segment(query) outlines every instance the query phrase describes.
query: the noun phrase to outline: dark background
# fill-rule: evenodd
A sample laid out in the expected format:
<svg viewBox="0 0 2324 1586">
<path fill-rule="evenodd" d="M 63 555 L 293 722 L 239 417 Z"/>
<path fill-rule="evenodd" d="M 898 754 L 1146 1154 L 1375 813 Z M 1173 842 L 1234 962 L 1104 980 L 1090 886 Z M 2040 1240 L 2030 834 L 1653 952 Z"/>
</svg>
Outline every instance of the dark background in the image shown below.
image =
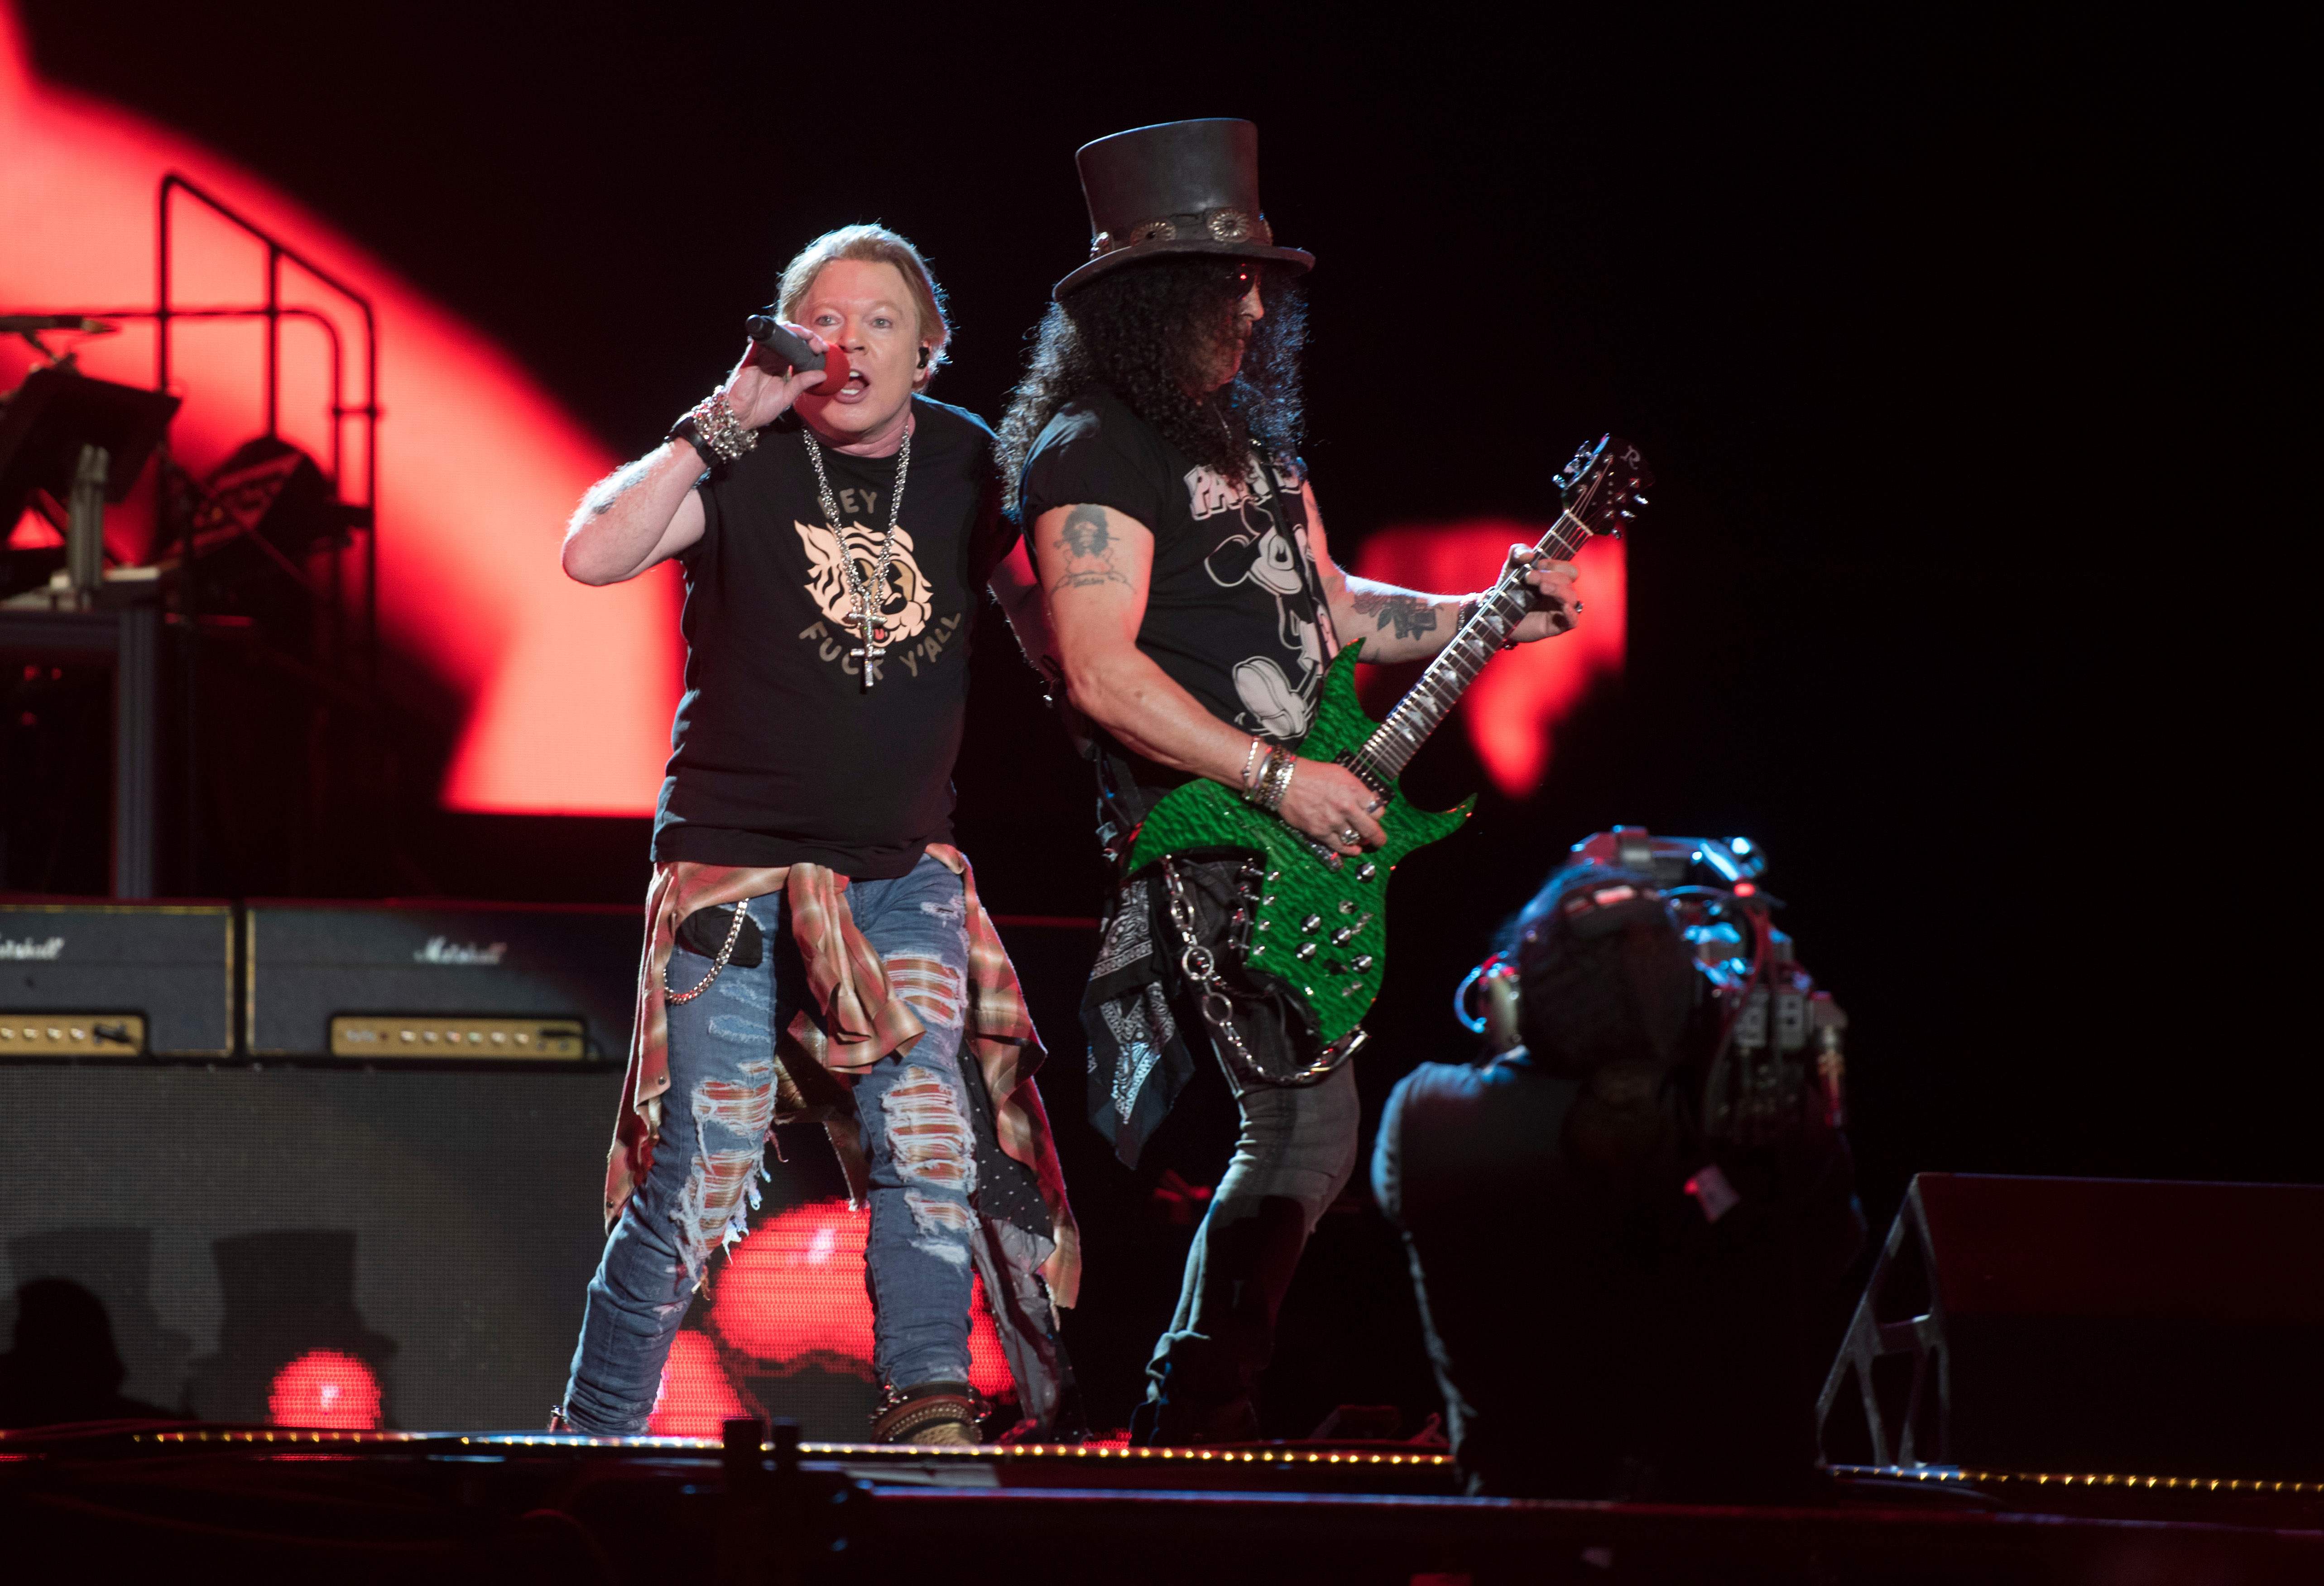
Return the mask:
<svg viewBox="0 0 2324 1586">
<path fill-rule="evenodd" d="M 2057 261 L 2079 207 L 2061 137 L 2029 106 L 2084 78 L 2036 79 L 2003 40 L 1962 41 L 1889 20 L 1631 27 L 1596 10 L 1379 13 L 936 9 L 785 14 L 715 2 L 669 11 L 415 4 L 351 15 L 290 3 L 160 8 L 92 0 L 20 0 L 42 71 L 197 134 L 289 190 L 511 349 L 620 453 L 641 451 L 732 363 L 737 325 L 799 243 L 834 224 L 881 218 L 923 246 L 954 298 L 956 357 L 935 394 L 997 418 L 1050 282 L 1084 254 L 1087 233 L 1070 156 L 1082 141 L 1151 120 L 1234 114 L 1260 123 L 1267 212 L 1279 239 L 1314 251 L 1310 466 L 1343 558 L 1377 527 L 1545 512 L 1550 475 L 1579 441 L 1609 428 L 1640 443 L 1661 477 L 1651 516 L 1630 545 L 1629 666 L 1560 730 L 1548 787 L 1521 805 L 1487 794 L 1470 829 L 1401 872 L 1395 964 L 1362 1070 L 1370 1118 L 1410 1063 L 1462 1053 L 1443 999 L 1493 928 L 1578 836 L 1616 821 L 1760 842 L 1804 960 L 1851 1013 L 1853 1136 L 1876 1227 L 1922 1168 L 2278 1179 L 2314 1176 L 2309 1066 L 2268 1044 L 2242 973 L 2240 906 L 2196 888 L 2180 852 L 2210 822 L 2237 823 L 2233 772 L 2191 773 L 2208 741 L 2129 725 L 2126 698 L 2172 699 L 2080 530 L 2032 487 L 2065 422 L 2089 422 L 2067 337 L 2119 283 L 2080 281 Z M 987 624 L 959 826 L 997 911 L 1093 914 L 1099 890 L 1083 778 L 997 627 Z M 445 817 L 430 840 L 438 887 L 468 895 L 629 900 L 642 892 L 645 823 Z M 1225 1153 L 1222 1117 L 1193 1111 L 1136 1181 L 1111 1167 L 1084 1125 L 1070 1061 L 1047 1085 L 1093 1232 L 1093 1275 L 1120 1259 L 1101 1237 L 1165 1165 L 1208 1184 Z M 1370 1259 L 1311 1262 L 1294 1307 L 1366 1315 L 1389 1268 Z M 1453 732 L 1413 772 L 1443 802 L 1487 782 Z"/>
</svg>

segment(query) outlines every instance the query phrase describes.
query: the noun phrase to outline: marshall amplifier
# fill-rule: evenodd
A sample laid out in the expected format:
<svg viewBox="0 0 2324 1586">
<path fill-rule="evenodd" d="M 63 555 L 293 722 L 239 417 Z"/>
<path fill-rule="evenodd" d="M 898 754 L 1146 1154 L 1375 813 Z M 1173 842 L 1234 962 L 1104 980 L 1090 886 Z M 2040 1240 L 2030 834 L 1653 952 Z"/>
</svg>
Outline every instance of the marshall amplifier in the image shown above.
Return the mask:
<svg viewBox="0 0 2324 1586">
<path fill-rule="evenodd" d="M 233 909 L 224 903 L 123 904 L 0 901 L 0 1062 L 115 1056 L 217 1057 L 230 1056 L 234 1048 Z"/>
<path fill-rule="evenodd" d="M 379 1062 L 610 1063 L 623 1060 L 628 1049 L 641 932 L 640 910 L 622 906 L 536 906 L 439 901 L 352 904 L 253 901 L 244 909 L 244 1048 L 250 1056 L 337 1057 Z"/>
</svg>

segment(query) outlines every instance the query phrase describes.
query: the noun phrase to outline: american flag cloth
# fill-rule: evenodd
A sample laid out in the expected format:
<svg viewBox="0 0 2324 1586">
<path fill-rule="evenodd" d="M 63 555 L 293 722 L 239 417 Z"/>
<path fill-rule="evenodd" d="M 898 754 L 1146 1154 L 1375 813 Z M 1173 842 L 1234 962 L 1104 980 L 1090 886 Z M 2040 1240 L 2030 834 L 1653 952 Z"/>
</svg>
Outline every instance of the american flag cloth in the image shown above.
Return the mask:
<svg viewBox="0 0 2324 1586">
<path fill-rule="evenodd" d="M 869 1180 L 845 1073 L 911 1050 L 927 1028 L 890 982 L 887 967 L 856 926 L 846 897 L 849 879 L 818 864 L 755 868 L 675 862 L 657 864 L 649 891 L 632 1042 L 608 1166 L 604 1207 L 609 1231 L 650 1168 L 669 1088 L 666 973 L 679 925 L 694 911 L 783 892 L 811 995 L 776 1042 L 777 1121 L 823 1121 L 859 1205 Z M 1070 1307 L 1077 1297 L 1081 1249 L 1049 1124 L 1033 1077 L 1047 1056 L 1004 945 L 976 890 L 972 867 L 956 847 L 933 844 L 925 852 L 963 878 L 969 925 L 968 997 L 964 1047 L 974 1056 L 994 1108 L 994 1129 L 1000 1148 L 1034 1172 L 1049 1217 L 1052 1249 L 1039 1268 L 1056 1304 Z"/>
</svg>

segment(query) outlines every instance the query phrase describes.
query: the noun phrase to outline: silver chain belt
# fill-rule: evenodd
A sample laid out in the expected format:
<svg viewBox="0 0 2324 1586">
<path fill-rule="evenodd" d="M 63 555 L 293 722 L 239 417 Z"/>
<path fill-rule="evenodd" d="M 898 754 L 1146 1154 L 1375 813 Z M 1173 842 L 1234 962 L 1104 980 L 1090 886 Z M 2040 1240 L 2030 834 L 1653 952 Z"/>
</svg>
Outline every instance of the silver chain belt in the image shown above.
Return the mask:
<svg viewBox="0 0 2324 1586">
<path fill-rule="evenodd" d="M 1232 992 L 1219 973 L 1217 953 L 1198 940 L 1193 902 L 1173 858 L 1166 857 L 1161 862 L 1170 917 L 1183 944 L 1178 965 L 1195 992 L 1198 1009 L 1220 1044 L 1230 1065 L 1243 1078 L 1261 1083 L 1297 1087 L 1319 1083 L 1345 1063 L 1363 1042 L 1360 1029 L 1327 1048 L 1315 1061 L 1288 1074 L 1269 1074 L 1250 1053 L 1232 1020 Z"/>
<path fill-rule="evenodd" d="M 663 987 L 667 1001 L 671 1004 L 683 1004 L 698 997 L 711 986 L 727 965 L 739 939 L 743 923 L 747 917 L 747 900 L 738 900 L 733 907 L 733 921 L 708 973 L 693 988 L 681 993 L 669 989 L 666 964 L 663 973 Z"/>
</svg>

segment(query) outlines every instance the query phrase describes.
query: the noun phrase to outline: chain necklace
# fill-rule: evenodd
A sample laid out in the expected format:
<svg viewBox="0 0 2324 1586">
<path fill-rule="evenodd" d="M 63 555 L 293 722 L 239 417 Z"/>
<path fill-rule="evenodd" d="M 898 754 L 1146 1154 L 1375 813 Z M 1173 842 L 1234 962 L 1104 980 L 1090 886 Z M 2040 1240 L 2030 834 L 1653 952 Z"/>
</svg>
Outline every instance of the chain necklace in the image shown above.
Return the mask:
<svg viewBox="0 0 2324 1586">
<path fill-rule="evenodd" d="M 854 600 L 860 642 L 848 655 L 862 661 L 862 688 L 867 693 L 875 686 L 877 661 L 886 654 L 887 628 L 876 622 L 872 591 L 876 588 L 882 606 L 888 591 L 910 455 L 911 429 L 908 421 L 897 453 L 896 476 L 890 493 L 890 512 L 872 577 L 865 580 L 847 547 L 837 502 L 827 477 L 819 447 L 811 430 L 802 424 L 801 432 L 816 478 L 820 505 L 838 546 L 845 585 Z"/>
</svg>

